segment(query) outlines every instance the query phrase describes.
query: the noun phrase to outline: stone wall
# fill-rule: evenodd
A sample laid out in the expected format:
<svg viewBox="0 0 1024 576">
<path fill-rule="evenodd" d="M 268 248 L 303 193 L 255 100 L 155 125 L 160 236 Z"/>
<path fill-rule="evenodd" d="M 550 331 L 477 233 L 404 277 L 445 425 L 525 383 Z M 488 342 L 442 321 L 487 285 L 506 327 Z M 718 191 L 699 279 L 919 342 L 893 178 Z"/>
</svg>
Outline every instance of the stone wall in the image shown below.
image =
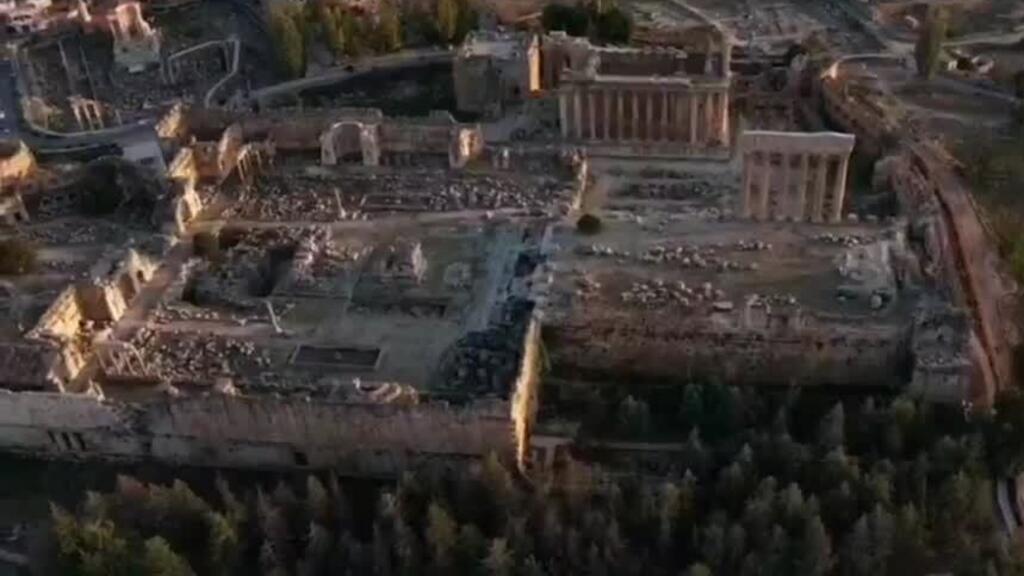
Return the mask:
<svg viewBox="0 0 1024 576">
<path fill-rule="evenodd" d="M 891 164 L 890 182 L 905 209 L 921 214 L 929 214 L 938 234 L 933 242 L 938 266 L 939 279 L 955 303 L 971 311 L 972 351 L 971 356 L 974 372 L 970 396 L 977 402 L 990 402 L 996 391 L 1013 383 L 1014 377 L 1013 347 L 1018 337 L 1013 323 L 1014 313 L 1005 306 L 1012 306 L 1011 289 L 1003 280 L 1000 260 L 981 225 L 969 191 L 951 167 L 955 162 L 943 153 L 926 145 L 906 143 L 896 161 Z"/>
<path fill-rule="evenodd" d="M 81 323 L 85 316 L 79 303 L 77 292 L 74 286 L 69 286 L 61 292 L 27 335 L 29 338 L 70 339 L 77 335 Z"/>
<path fill-rule="evenodd" d="M 852 92 L 845 82 L 827 75 L 820 81 L 820 87 L 823 109 L 828 120 L 842 129 L 843 131 L 856 134 L 858 139 L 857 150 L 869 156 L 876 156 L 880 154 L 891 135 L 897 133 L 898 127 L 881 106 L 860 94 L 856 88 Z"/>
<path fill-rule="evenodd" d="M 35 159 L 28 147 L 21 140 L 0 141 L 0 185 L 4 188 L 11 186 L 28 177 L 32 174 L 36 167 Z"/>
<path fill-rule="evenodd" d="M 388 475 L 419 459 L 458 459 L 479 457 L 493 451 L 508 457 L 515 455 L 515 440 L 507 401 L 485 401 L 460 407 L 437 402 L 409 406 L 397 405 L 345 404 L 299 398 L 255 397 L 215 394 L 186 398 L 165 397 L 143 405 L 128 405 L 94 396 L 0 391 L 0 450 L 46 456 L 138 460 L 152 459 L 171 464 L 256 468 L 333 467 L 351 474 Z"/>
<path fill-rule="evenodd" d="M 867 328 L 849 326 L 825 325 L 797 330 L 724 330 L 684 328 L 660 318 L 644 318 L 545 326 L 543 335 L 555 375 L 601 380 L 640 379 L 650 381 L 688 381 L 693 379 L 757 385 L 903 386 L 910 378 L 909 329 L 898 326 Z"/>
</svg>

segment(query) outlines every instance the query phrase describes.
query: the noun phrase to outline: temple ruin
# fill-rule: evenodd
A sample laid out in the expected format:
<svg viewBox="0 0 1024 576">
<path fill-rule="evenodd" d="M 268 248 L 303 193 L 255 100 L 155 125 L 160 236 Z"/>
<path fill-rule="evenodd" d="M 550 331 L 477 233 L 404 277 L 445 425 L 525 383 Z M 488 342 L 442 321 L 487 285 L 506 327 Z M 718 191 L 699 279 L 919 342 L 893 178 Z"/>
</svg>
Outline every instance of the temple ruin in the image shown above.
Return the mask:
<svg viewBox="0 0 1024 576">
<path fill-rule="evenodd" d="M 817 222 L 837 222 L 842 220 L 842 211 L 846 191 L 849 160 L 856 139 L 852 134 L 745 131 L 740 137 L 738 151 L 742 155 L 743 173 L 739 202 L 739 212 L 744 217 L 762 220 L 784 219 Z"/>
<path fill-rule="evenodd" d="M 559 121 L 563 138 L 596 145 L 641 146 L 635 150 L 674 150 L 673 155 L 700 155 L 728 149 L 730 141 L 730 40 L 724 35 L 717 39 L 717 48 L 709 41 L 707 50 L 697 62 L 699 68 L 695 70 L 691 56 L 676 48 L 632 48 L 596 47 L 583 40 L 553 34 L 545 37 L 544 49 L 546 85 L 558 91 Z"/>
<path fill-rule="evenodd" d="M 600 46 L 559 33 L 478 32 L 451 55 L 456 111 L 484 118 L 478 123 L 443 109 L 408 118 L 373 107 L 254 108 L 257 97 L 216 108 L 213 97 L 161 107 L 151 139 L 159 162 L 39 160 L 21 143 L 0 147 L 0 239 L 26 239 L 37 251 L 37 269 L 0 278 L 0 359 L 12 368 L 0 374 L 0 449 L 37 455 L 258 468 L 333 468 L 352 475 L 387 476 L 414 462 L 465 462 L 492 452 L 515 458 L 522 469 L 552 464 L 558 451 L 585 443 L 577 434 L 581 400 L 610 383 L 627 389 L 715 382 L 776 389 L 812 385 L 831 392 L 883 390 L 954 404 L 986 398 L 1008 372 L 978 267 L 986 260 L 957 240 L 979 232 L 956 218 L 955 177 L 935 151 L 923 146 L 882 147 L 893 135 L 866 95 L 839 83 L 831 71 L 808 73 L 808 57 L 763 56 L 732 32 L 757 23 L 737 22 L 728 30 L 706 17 L 681 11 L 694 24 L 662 45 Z M 207 96 L 233 81 L 239 44 L 221 38 L 174 50 L 164 71 L 147 68 L 141 56 L 125 65 L 145 67 L 135 79 L 164 89 L 196 80 Z M 85 131 L 110 124 L 104 102 L 67 93 L 78 126 Z M 849 169 L 855 153 L 891 151 L 868 184 Z M 127 3 L 117 34 L 161 39 Z M 526 128 L 485 121 L 519 107 L 542 118 Z"/>
</svg>

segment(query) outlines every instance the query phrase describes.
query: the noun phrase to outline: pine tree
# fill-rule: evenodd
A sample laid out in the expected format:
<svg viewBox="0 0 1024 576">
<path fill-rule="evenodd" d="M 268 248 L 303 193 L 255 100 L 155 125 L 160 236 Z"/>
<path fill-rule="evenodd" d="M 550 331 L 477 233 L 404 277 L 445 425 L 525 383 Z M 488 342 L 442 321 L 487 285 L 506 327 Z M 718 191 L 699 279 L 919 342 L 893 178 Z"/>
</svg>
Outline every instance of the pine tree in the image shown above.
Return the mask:
<svg viewBox="0 0 1024 576">
<path fill-rule="evenodd" d="M 296 25 L 294 18 L 283 9 L 275 9 L 271 15 L 271 29 L 276 43 L 279 57 L 287 73 L 292 77 L 299 77 L 305 72 L 305 42 L 302 34 Z"/>
<path fill-rule="evenodd" d="M 194 576 L 194 572 L 186 561 L 172 550 L 168 542 L 161 537 L 157 536 L 145 541 L 142 562 L 143 573 L 149 576 Z"/>
<path fill-rule="evenodd" d="M 514 569 L 514 559 L 505 539 L 498 538 L 491 541 L 488 553 L 484 561 L 484 564 L 490 576 L 512 576 Z"/>
<path fill-rule="evenodd" d="M 378 12 L 377 32 L 378 48 L 379 52 L 394 52 L 402 48 L 402 26 L 399 11 L 392 0 L 385 0 L 381 2 Z"/>
<path fill-rule="evenodd" d="M 795 573 L 804 576 L 823 576 L 829 573 L 832 563 L 831 543 L 824 525 L 819 516 L 815 514 L 807 518 L 803 527 L 796 553 L 795 564 L 796 568 Z"/>
<path fill-rule="evenodd" d="M 459 574 L 470 574 L 477 573 L 487 551 L 487 541 L 479 529 L 470 524 L 465 524 L 460 527 L 454 552 L 454 560 L 456 569 L 452 572 Z"/>
<path fill-rule="evenodd" d="M 868 521 L 866 516 L 861 516 L 854 525 L 852 529 L 845 539 L 841 556 L 842 560 L 843 573 L 852 576 L 876 576 L 873 572 L 873 560 L 875 556 Z"/>
<path fill-rule="evenodd" d="M 819 428 L 819 443 L 823 449 L 827 451 L 842 447 L 845 439 L 844 429 L 845 425 L 845 417 L 842 403 L 837 402 L 833 407 L 822 419 Z"/>
<path fill-rule="evenodd" d="M 701 385 L 690 382 L 684 388 L 682 402 L 680 408 L 680 418 L 682 419 L 684 427 L 697 428 L 703 425 L 704 408 Z"/>
<path fill-rule="evenodd" d="M 450 43 L 455 41 L 458 31 L 458 25 L 459 17 L 458 4 L 456 0 L 437 0 L 436 10 L 437 24 L 439 33 L 442 40 Z"/>
<path fill-rule="evenodd" d="M 452 560 L 452 551 L 457 541 L 457 526 L 444 508 L 436 503 L 431 503 L 428 512 L 428 517 L 426 539 L 430 546 L 435 564 L 440 567 L 448 566 Z"/>
</svg>

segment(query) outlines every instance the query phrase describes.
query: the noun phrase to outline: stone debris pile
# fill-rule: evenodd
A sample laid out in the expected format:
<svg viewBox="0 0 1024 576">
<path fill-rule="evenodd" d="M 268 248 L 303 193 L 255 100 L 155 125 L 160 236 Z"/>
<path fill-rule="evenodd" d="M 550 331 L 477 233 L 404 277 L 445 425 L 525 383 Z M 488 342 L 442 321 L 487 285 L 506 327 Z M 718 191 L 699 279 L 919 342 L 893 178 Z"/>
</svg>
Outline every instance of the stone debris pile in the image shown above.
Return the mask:
<svg viewBox="0 0 1024 576">
<path fill-rule="evenodd" d="M 708 246 L 682 245 L 673 246 L 659 245 L 652 246 L 640 253 L 635 255 L 630 251 L 599 244 L 581 245 L 575 250 L 579 255 L 621 259 L 632 259 L 649 265 L 675 264 L 684 269 L 701 269 L 714 270 L 721 273 L 739 271 L 754 271 L 759 269 L 757 262 L 743 262 L 727 258 L 717 252 L 731 247 L 735 251 L 746 252 L 766 251 L 771 249 L 771 244 L 758 241 L 753 242 L 741 241 L 732 245 L 719 244 Z"/>
<path fill-rule="evenodd" d="M 126 233 L 124 227 L 113 222 L 95 219 L 91 219 L 87 222 L 70 220 L 48 223 L 38 226 L 26 226 L 19 229 L 19 234 L 32 243 L 39 245 L 75 245 L 105 243 L 116 243 L 125 239 Z"/>
<path fill-rule="evenodd" d="M 339 188 L 322 179 L 305 177 L 290 177 L 282 175 L 261 175 L 248 186 L 240 189 L 238 200 L 225 210 L 226 217 L 268 221 L 300 221 L 329 222 L 343 220 L 366 220 L 369 216 L 359 208 L 362 199 L 343 194 Z"/>
<path fill-rule="evenodd" d="M 715 288 L 712 283 L 706 282 L 698 287 L 691 287 L 681 280 L 671 284 L 660 279 L 650 281 L 634 282 L 630 288 L 619 295 L 623 303 L 639 307 L 650 308 L 656 308 L 669 304 L 674 304 L 686 307 L 690 307 L 705 302 L 724 301 L 725 291 Z"/>
<path fill-rule="evenodd" d="M 746 303 L 748 307 L 757 308 L 763 307 L 794 306 L 798 305 L 798 300 L 793 294 L 759 294 L 755 293 L 747 296 Z"/>
<path fill-rule="evenodd" d="M 473 395 L 506 394 L 516 378 L 522 353 L 522 346 L 528 320 L 533 308 L 533 303 L 520 298 L 510 298 L 502 306 L 499 312 L 485 330 L 471 332 L 462 337 L 447 353 L 441 367 L 432 379 L 432 387 L 448 392 Z"/>
<path fill-rule="evenodd" d="M 872 243 L 876 239 L 870 236 L 851 234 L 824 233 L 814 236 L 814 240 L 822 243 L 847 247 L 854 247 Z"/>
<path fill-rule="evenodd" d="M 659 183 L 631 183 L 622 193 L 623 197 L 643 199 L 670 200 L 679 201 L 706 198 L 716 194 L 716 187 L 708 182 L 700 180 L 692 180 L 667 184 Z"/>
<path fill-rule="evenodd" d="M 272 361 L 268 350 L 251 341 L 228 337 L 174 332 L 157 332 L 142 328 L 134 337 L 132 342 L 147 361 L 151 372 L 172 383 L 208 383 L 215 375 L 251 373 L 268 368 Z"/>
<path fill-rule="evenodd" d="M 388 175 L 377 179 L 375 189 L 367 195 L 367 207 L 383 210 L 399 208 L 407 210 L 422 210 L 436 212 L 476 209 L 538 209 L 548 207 L 556 199 L 568 197 L 572 192 L 566 188 L 565 183 L 553 178 L 534 179 L 461 174 L 457 175 L 444 171 L 417 173 L 415 177 L 407 175 Z"/>
</svg>

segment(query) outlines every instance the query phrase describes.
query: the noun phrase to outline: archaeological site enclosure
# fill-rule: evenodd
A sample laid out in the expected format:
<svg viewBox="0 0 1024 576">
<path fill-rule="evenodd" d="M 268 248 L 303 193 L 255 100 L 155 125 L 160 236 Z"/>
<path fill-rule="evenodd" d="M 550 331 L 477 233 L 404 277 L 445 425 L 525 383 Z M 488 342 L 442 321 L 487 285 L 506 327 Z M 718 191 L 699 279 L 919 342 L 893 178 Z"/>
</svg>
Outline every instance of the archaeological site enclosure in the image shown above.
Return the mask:
<svg viewBox="0 0 1024 576">
<path fill-rule="evenodd" d="M 0 246 L 15 264 L 0 264 L 0 449 L 34 455 L 256 468 L 331 467 L 355 475 L 389 475 L 413 462 L 468 460 L 493 451 L 516 460 L 523 469 L 548 465 L 577 442 L 578 406 L 587 389 L 608 385 L 677 387 L 695 381 L 775 388 L 801 386 L 833 391 L 905 392 L 936 403 L 986 403 L 1010 380 L 1009 352 L 987 257 L 970 241 L 981 234 L 953 164 L 937 150 L 901 135 L 883 89 L 865 79 L 861 60 L 785 52 L 793 39 L 839 27 L 843 18 L 825 10 L 819 21 L 781 4 L 758 19 L 741 18 L 729 7 L 651 0 L 632 4 L 639 29 L 634 46 L 609 46 L 565 34 L 501 29 L 475 31 L 449 52 L 416 56 L 430 66 L 450 66 L 455 109 L 404 117 L 368 107 L 261 105 L 259 90 L 241 89 L 238 36 L 177 38 L 134 3 L 80 18 L 110 34 L 115 72 L 90 81 L 88 61 L 108 49 L 87 38 L 35 43 L 19 54 L 26 112 L 34 123 L 88 135 L 151 120 L 151 131 L 116 155 L 83 160 L 38 152 L 13 137 L 0 146 Z M 846 30 L 835 39 L 851 53 L 874 45 L 865 32 Z M 294 81 L 263 94 L 298 93 L 306 84 Z"/>
</svg>

